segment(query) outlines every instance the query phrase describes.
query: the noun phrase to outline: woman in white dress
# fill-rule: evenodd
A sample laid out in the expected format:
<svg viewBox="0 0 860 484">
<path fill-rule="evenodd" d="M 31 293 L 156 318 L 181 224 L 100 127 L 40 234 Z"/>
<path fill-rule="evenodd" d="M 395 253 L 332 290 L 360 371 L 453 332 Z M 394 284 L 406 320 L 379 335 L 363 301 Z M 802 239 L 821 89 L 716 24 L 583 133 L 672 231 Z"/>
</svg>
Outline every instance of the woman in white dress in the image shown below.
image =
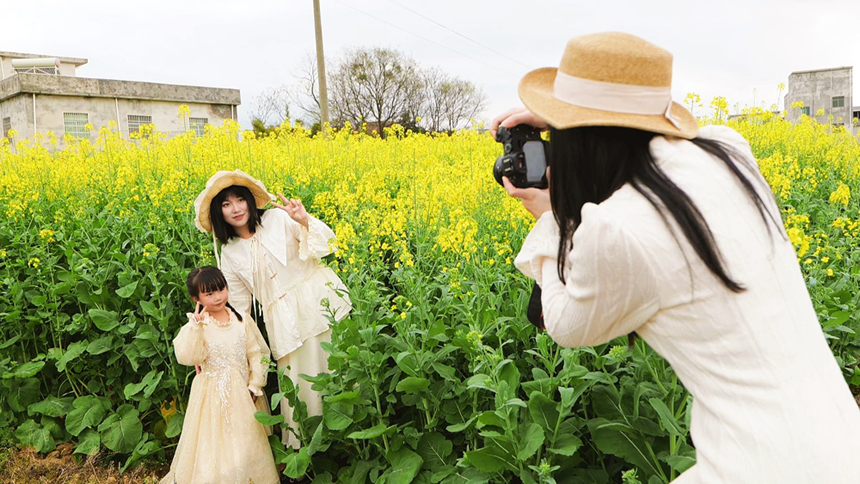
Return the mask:
<svg viewBox="0 0 860 484">
<path fill-rule="evenodd" d="M 197 303 L 196 312 L 188 313 L 189 321 L 174 340 L 174 348 L 178 363 L 186 365 L 200 365 L 202 371 L 194 378 L 180 438 L 169 473 L 161 480 L 161 484 L 248 484 L 277 484 L 279 479 L 265 429 L 254 417 L 255 411 L 268 409 L 262 387 L 265 383 L 269 351 L 254 321 L 236 311 L 228 302 L 227 281 L 216 267 L 206 266 L 191 271 L 186 282 L 189 294 Z"/>
<path fill-rule="evenodd" d="M 669 362 L 693 397 L 691 432 L 698 462 L 675 481 L 683 484 L 794 483 L 846 484 L 860 482 L 860 412 L 826 343 L 791 244 L 781 222 L 779 210 L 745 139 L 727 126 L 699 127 L 689 111 L 671 100 L 672 54 L 635 36 L 619 33 L 602 33 L 575 38 L 568 42 L 559 67 L 534 70 L 522 79 L 518 92 L 527 109 L 514 109 L 494 119 L 490 130 L 524 124 L 550 129 L 549 190 L 515 187 L 506 179 L 505 186 L 537 219 L 514 264 L 542 287 L 543 323 L 550 336 L 562 346 L 598 345 L 634 331 Z"/>
<path fill-rule="evenodd" d="M 309 417 L 322 414 L 322 399 L 299 374 L 315 375 L 328 371 L 327 356 L 320 343 L 330 342 L 329 316 L 339 321 L 347 316 L 351 308 L 346 287 L 333 271 L 321 263 L 321 259 L 334 251 L 335 234 L 325 223 L 309 215 L 300 200 L 287 200 L 280 194 L 282 204 L 276 203 L 261 182 L 240 171 L 220 171 L 211 177 L 195 201 L 196 225 L 201 231 L 209 232 L 223 244 L 219 264 L 230 287 L 230 300 L 240 312 L 253 313 L 257 301 L 261 307 L 270 347 L 279 371 L 285 370 L 299 390 L 299 398 L 306 404 Z M 294 429 L 298 428 L 293 419 L 293 409 L 284 399 L 280 405 L 287 425 Z M 294 433 L 284 429 L 282 436 L 283 443 L 296 448 L 301 445 Z M 263 210 L 270 203 L 276 208 Z"/>
</svg>

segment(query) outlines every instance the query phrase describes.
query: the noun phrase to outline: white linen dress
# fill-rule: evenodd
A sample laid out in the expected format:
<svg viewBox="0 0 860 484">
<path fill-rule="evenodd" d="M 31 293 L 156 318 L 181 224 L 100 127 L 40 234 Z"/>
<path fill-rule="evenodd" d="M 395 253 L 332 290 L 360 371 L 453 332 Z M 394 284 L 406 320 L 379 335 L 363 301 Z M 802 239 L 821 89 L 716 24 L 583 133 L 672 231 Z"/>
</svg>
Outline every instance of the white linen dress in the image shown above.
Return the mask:
<svg viewBox="0 0 860 484">
<path fill-rule="evenodd" d="M 221 268 L 228 283 L 230 302 L 240 311 L 251 312 L 254 299 L 260 302 L 271 349 L 279 370 L 289 366 L 288 374 L 295 385 L 299 387 L 299 396 L 307 406 L 309 416 L 322 414 L 322 397 L 311 389 L 312 384 L 299 377 L 300 374 L 315 375 L 328 371 L 327 355 L 320 346 L 322 342 L 330 341 L 328 311 L 322 304 L 325 299 L 337 322 L 346 317 L 351 308 L 346 288 L 333 270 L 320 263 L 322 258 L 333 252 L 334 233 L 326 224 L 311 216 L 307 228 L 296 222 L 280 209 L 270 209 L 262 213 L 260 226 L 252 237 L 245 239 L 235 237 L 222 247 Z M 295 423 L 292 418 L 293 410 L 285 399 L 279 406 L 287 424 L 295 428 Z M 291 433 L 284 431 L 282 439 L 286 445 L 298 447 L 299 443 Z"/>
<path fill-rule="evenodd" d="M 256 411 L 268 408 L 262 388 L 268 366 L 263 361 L 269 353 L 261 334 L 251 318 L 245 315 L 241 322 L 230 310 L 230 320 L 224 325 L 205 313 L 204 322 L 199 323 L 189 314 L 189 321 L 174 340 L 174 347 L 178 363 L 186 365 L 201 365 L 201 373 L 195 376 L 179 442 L 168 474 L 161 480 L 161 484 L 248 484 L 249 480 L 255 484 L 277 484 L 279 479 L 265 429 L 253 416 Z M 256 405 L 252 399 L 250 392 L 258 396 Z"/>
<path fill-rule="evenodd" d="M 795 254 L 781 223 L 770 235 L 756 208 L 724 164 L 683 139 L 656 136 L 649 147 L 657 163 L 667 176 L 690 196 L 709 224 L 732 278 L 748 290 L 733 294 L 707 269 L 675 225 L 678 243 L 651 204 L 628 183 L 601 204 L 585 204 L 568 258 L 565 284 L 557 276 L 558 227 L 551 212 L 543 214 L 529 234 L 514 264 L 541 285 L 546 330 L 562 346 L 598 345 L 635 331 L 670 364 L 693 397 L 691 436 L 697 452 L 697 463 L 674 482 L 686 484 L 790 483 L 855 484 L 860 482 L 860 411 L 824 338 Z M 748 142 L 728 127 L 703 127 L 698 136 L 725 142 L 753 161 Z M 756 185 L 769 210 L 780 220 L 778 209 L 761 175 L 741 168 Z"/>
</svg>

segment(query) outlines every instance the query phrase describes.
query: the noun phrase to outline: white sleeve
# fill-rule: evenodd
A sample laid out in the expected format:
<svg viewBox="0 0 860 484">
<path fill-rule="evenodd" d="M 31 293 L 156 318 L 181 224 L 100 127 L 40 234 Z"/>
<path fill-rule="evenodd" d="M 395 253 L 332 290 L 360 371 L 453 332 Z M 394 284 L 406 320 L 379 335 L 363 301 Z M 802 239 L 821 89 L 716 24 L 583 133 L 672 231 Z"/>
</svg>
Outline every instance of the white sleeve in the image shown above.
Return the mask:
<svg viewBox="0 0 860 484">
<path fill-rule="evenodd" d="M 222 260 L 222 266 L 221 270 L 225 277 L 228 286 L 229 302 L 239 312 L 245 314 L 250 314 L 253 298 L 252 292 L 238 276 L 235 271 L 232 265 L 235 261 L 225 257 Z M 246 261 L 249 265 L 251 261 Z"/>
<path fill-rule="evenodd" d="M 551 213 L 544 214 L 529 234 L 514 264 L 526 275 L 536 280 L 541 287 L 544 323 L 548 333 L 558 344 L 568 347 L 598 345 L 634 331 L 652 317 L 659 309 L 658 285 L 640 244 L 617 222 L 601 213 L 597 205 L 587 204 L 583 207 L 581 224 L 574 233 L 573 247 L 568 256 L 565 283 L 560 280 L 557 273 L 558 227 Z"/>
</svg>

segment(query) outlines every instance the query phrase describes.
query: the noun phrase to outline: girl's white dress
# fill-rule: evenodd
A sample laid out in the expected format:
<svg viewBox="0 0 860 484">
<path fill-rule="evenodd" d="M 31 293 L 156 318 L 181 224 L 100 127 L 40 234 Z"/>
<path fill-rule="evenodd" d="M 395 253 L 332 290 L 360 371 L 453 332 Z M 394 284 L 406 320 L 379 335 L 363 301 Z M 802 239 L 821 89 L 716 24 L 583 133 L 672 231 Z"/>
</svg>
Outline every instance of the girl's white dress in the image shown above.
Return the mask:
<svg viewBox="0 0 860 484">
<path fill-rule="evenodd" d="M 269 358 L 269 351 L 254 321 L 245 314 L 240 322 L 231 310 L 229 321 L 224 325 L 204 312 L 205 318 L 200 324 L 189 313 L 189 321 L 174 340 L 175 351 L 178 363 L 186 365 L 201 365 L 202 372 L 195 376 L 179 442 L 169 473 L 162 479 L 161 484 L 247 484 L 278 484 L 279 479 L 267 438 L 266 428 L 253 417 L 256 411 L 265 407 L 265 396 L 262 391 L 268 366 L 262 358 Z M 258 396 L 256 406 L 251 396 L 252 392 Z"/>
<path fill-rule="evenodd" d="M 698 462 L 675 481 L 679 484 L 787 484 L 855 484 L 860 482 L 860 412 L 826 342 L 791 243 L 781 225 L 768 231 L 753 203 L 725 165 L 686 140 L 656 136 L 649 146 L 656 162 L 668 177 L 691 197 L 709 225 L 731 277 L 748 289 L 738 294 L 730 292 L 704 265 L 674 222 L 675 238 L 651 204 L 630 185 L 625 185 L 600 204 L 585 204 L 567 261 L 568 270 L 564 284 L 557 276 L 558 227 L 550 211 L 540 218 L 528 236 L 514 264 L 541 285 L 545 324 L 549 335 L 562 346 L 598 345 L 634 331 L 666 359 L 694 398 L 690 430 Z M 700 129 L 699 137 L 721 141 L 754 162 L 748 142 L 728 127 L 713 126 Z M 780 221 L 779 211 L 760 172 L 742 169 L 755 183 L 769 211 Z"/>
</svg>

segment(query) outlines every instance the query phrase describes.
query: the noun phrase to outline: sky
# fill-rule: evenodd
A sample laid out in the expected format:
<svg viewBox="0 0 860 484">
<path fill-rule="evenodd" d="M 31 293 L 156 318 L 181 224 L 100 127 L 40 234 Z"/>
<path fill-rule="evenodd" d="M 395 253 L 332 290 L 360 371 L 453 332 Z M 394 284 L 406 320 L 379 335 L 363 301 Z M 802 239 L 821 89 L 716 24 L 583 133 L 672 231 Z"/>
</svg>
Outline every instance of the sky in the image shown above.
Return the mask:
<svg viewBox="0 0 860 484">
<path fill-rule="evenodd" d="M 519 78 L 534 68 L 557 66 L 569 38 L 608 30 L 632 33 L 670 51 L 674 56 L 673 98 L 680 103 L 689 92 L 700 94 L 704 107 L 696 108 L 695 115 L 705 114 L 714 96 L 726 96 L 731 112 L 754 105 L 767 108 L 781 101 L 777 86 L 794 71 L 847 66 L 860 67 L 860 42 L 856 42 L 856 29 L 860 22 L 860 0 L 724 0 L 720 1 L 564 0 L 478 2 L 473 0 L 320 0 L 324 47 L 328 66 L 349 47 L 392 47 L 413 58 L 421 67 L 435 67 L 477 85 L 488 95 L 488 106 L 479 119 L 488 121 L 506 109 L 521 105 L 516 93 Z M 77 76 L 241 89 L 240 123 L 249 128 L 253 99 L 265 88 L 296 84 L 295 75 L 306 53 L 315 54 L 313 0 L 147 0 L 142 2 L 42 0 L 0 0 L 0 51 L 87 58 L 90 62 L 78 69 Z"/>
</svg>

